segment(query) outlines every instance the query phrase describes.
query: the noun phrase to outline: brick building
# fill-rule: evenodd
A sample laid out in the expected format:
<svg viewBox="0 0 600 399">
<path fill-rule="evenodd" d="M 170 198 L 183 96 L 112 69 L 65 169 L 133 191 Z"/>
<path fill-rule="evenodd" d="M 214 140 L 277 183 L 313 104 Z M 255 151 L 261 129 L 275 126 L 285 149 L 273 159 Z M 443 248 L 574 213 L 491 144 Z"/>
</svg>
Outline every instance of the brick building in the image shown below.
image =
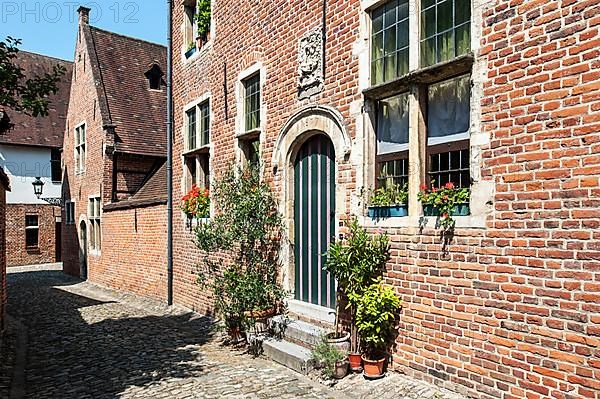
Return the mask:
<svg viewBox="0 0 600 399">
<path fill-rule="evenodd" d="M 102 30 L 89 25 L 89 9 L 82 6 L 79 10 L 79 24 L 71 92 L 63 149 L 65 166 L 63 184 L 63 259 L 65 272 L 87 278 L 97 283 L 129 291 L 164 298 L 166 289 L 166 174 L 164 165 L 166 154 L 166 96 L 163 77 L 166 61 L 166 47 Z"/>
<path fill-rule="evenodd" d="M 0 168 L 0 341 L 4 334 L 6 326 L 5 319 L 6 311 L 5 309 L 7 301 L 6 280 L 6 192 L 10 190 L 10 182 L 8 177 L 2 168 Z"/>
<path fill-rule="evenodd" d="M 354 214 L 365 227 L 384 230 L 391 238 L 392 256 L 387 268 L 386 282 L 396 287 L 405 304 L 392 367 L 478 398 L 600 398 L 600 246 L 600 130 L 598 1 L 450 0 L 277 1 L 260 2 L 214 0 L 209 40 L 195 44 L 194 0 L 174 6 L 174 102 L 175 106 L 174 197 L 182 196 L 193 182 L 206 186 L 233 161 L 241 163 L 259 155 L 266 176 L 279 195 L 290 243 L 285 251 L 284 284 L 295 295 L 289 302 L 290 314 L 326 320 L 331 301 L 326 280 L 312 278 L 306 261 L 316 254 L 297 251 L 309 237 L 338 235 L 341 221 Z M 199 259 L 183 214 L 174 213 L 174 302 L 202 311 L 210 310 L 210 298 L 195 285 L 193 270 Z M 444 244 L 434 217 L 425 216 L 416 196 L 421 185 L 434 181 L 471 189 L 469 216 L 457 216 L 454 236 Z M 409 184 L 408 216 L 375 221 L 367 217 L 363 191 L 390 181 Z M 320 241 L 307 251 L 322 249 L 328 243 Z"/>
<path fill-rule="evenodd" d="M 49 97 L 50 104 L 47 117 L 32 117 L 7 108 L 5 112 L 10 119 L 13 127 L 0 137 L 0 167 L 4 167 L 12 181 L 13 189 L 7 196 L 7 243 L 7 265 L 11 266 L 57 262 L 61 260 L 61 213 L 60 208 L 36 197 L 34 193 L 32 183 L 39 176 L 44 184 L 43 197 L 58 198 L 61 192 L 61 151 L 70 91 L 72 63 L 42 55 L 20 51 L 16 60 L 17 64 L 24 69 L 25 79 L 51 72 L 54 65 L 62 65 L 67 71 L 59 83 L 57 93 Z"/>
</svg>

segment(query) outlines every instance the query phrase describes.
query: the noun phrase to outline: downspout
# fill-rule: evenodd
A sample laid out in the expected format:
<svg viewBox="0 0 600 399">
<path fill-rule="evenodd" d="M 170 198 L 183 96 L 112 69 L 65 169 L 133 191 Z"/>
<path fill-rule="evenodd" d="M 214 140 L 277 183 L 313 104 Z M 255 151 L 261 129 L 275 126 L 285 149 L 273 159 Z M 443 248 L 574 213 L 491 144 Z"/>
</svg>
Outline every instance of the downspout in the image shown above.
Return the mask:
<svg viewBox="0 0 600 399">
<path fill-rule="evenodd" d="M 325 84 L 326 68 L 326 54 L 327 32 L 327 0 L 323 0 L 322 5 L 322 46 L 323 44 L 322 52 L 322 56 L 323 84 Z"/>
<path fill-rule="evenodd" d="M 167 35 L 167 77 L 166 81 L 167 85 L 167 273 L 168 277 L 167 298 L 167 305 L 173 306 L 173 202 L 172 169 L 173 163 L 172 154 L 173 110 L 172 111 L 173 104 L 172 81 L 173 81 L 172 60 L 172 0 L 167 0 L 167 26 L 168 30 Z"/>
</svg>

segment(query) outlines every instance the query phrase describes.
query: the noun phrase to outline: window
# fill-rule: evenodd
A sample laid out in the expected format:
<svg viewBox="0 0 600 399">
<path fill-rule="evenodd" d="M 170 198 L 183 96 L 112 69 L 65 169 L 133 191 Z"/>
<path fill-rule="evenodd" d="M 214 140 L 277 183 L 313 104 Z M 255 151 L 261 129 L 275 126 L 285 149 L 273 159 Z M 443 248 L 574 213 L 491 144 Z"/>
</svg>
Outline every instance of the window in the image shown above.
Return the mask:
<svg viewBox="0 0 600 399">
<path fill-rule="evenodd" d="M 260 111 L 261 107 L 260 98 L 260 75 L 258 73 L 244 81 L 245 97 L 245 130 L 248 131 L 254 130 L 260 128 Z"/>
<path fill-rule="evenodd" d="M 371 14 L 372 23 L 371 42 L 371 68 L 372 84 L 374 85 L 386 82 L 408 73 L 409 69 L 409 23 L 408 19 L 409 13 L 409 4 L 408 0 L 393 0 L 374 10 Z"/>
<path fill-rule="evenodd" d="M 450 181 L 459 187 L 470 187 L 469 155 L 470 117 L 470 75 L 465 75 L 428 86 L 427 134 L 428 174 L 430 181 L 435 181 L 436 185 L 442 185 Z"/>
<path fill-rule="evenodd" d="M 85 172 L 86 152 L 86 128 L 85 123 L 75 129 L 75 173 L 78 174 Z"/>
<path fill-rule="evenodd" d="M 205 101 L 186 112 L 187 126 L 187 149 L 191 151 L 210 144 L 210 112 L 209 101 Z"/>
<path fill-rule="evenodd" d="M 470 0 L 421 0 L 421 29 L 420 33 L 421 41 L 421 66 L 424 67 L 452 59 L 466 53 L 470 50 L 470 29 L 471 7 Z"/>
<path fill-rule="evenodd" d="M 195 24 L 194 22 L 195 18 L 196 6 L 195 1 L 191 0 L 184 0 L 184 46 L 188 49 L 193 45 L 195 48 L 195 37 L 194 28 Z"/>
<path fill-rule="evenodd" d="M 145 74 L 145 75 L 148 80 L 149 84 L 149 88 L 152 90 L 161 90 L 162 79 L 163 73 L 158 64 L 154 62 L 151 67 Z"/>
<path fill-rule="evenodd" d="M 38 215 L 25 215 L 25 229 L 26 249 L 39 249 L 39 222 Z"/>
<path fill-rule="evenodd" d="M 186 112 L 187 124 L 188 150 L 192 150 L 197 148 L 197 139 L 196 116 L 197 116 L 196 107 Z"/>
<path fill-rule="evenodd" d="M 408 92 L 400 95 L 383 100 L 378 103 L 377 110 L 377 166 L 376 170 L 377 176 L 377 187 L 388 187 L 391 185 L 397 185 L 404 186 L 408 181 L 408 155 L 409 127 L 408 123 L 409 99 Z"/>
<path fill-rule="evenodd" d="M 61 182 L 61 171 L 61 153 L 60 149 L 51 149 L 51 158 L 50 162 L 51 166 L 51 181 L 57 183 Z"/>
<path fill-rule="evenodd" d="M 206 153 L 185 157 L 186 183 L 186 191 L 191 190 L 192 186 L 195 184 L 201 187 L 208 188 L 210 187 L 210 155 Z"/>
<path fill-rule="evenodd" d="M 240 145 L 246 166 L 258 166 L 260 163 L 260 140 L 258 137 L 250 139 L 240 141 Z"/>
<path fill-rule="evenodd" d="M 65 204 L 65 223 L 69 225 L 74 224 L 75 222 L 75 202 L 70 201 L 66 201 Z"/>
<path fill-rule="evenodd" d="M 209 101 L 204 101 L 206 102 L 201 103 L 199 107 L 200 117 L 200 145 L 203 146 L 208 145 L 210 141 L 210 118 Z"/>
<path fill-rule="evenodd" d="M 100 251 L 101 247 L 101 205 L 100 197 L 89 198 L 88 216 L 90 227 L 89 233 L 90 249 L 93 250 Z"/>
</svg>

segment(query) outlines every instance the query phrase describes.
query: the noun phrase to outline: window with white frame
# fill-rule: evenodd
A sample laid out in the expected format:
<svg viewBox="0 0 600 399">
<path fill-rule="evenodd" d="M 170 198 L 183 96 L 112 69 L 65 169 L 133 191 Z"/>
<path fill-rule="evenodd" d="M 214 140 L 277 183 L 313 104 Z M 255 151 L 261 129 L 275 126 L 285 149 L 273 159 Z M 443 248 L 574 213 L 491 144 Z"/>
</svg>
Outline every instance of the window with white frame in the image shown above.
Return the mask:
<svg viewBox="0 0 600 399">
<path fill-rule="evenodd" d="M 207 100 L 192 108 L 186 111 L 186 134 L 187 142 L 186 146 L 188 151 L 192 151 L 207 146 L 210 142 L 210 110 L 209 101 Z"/>
<path fill-rule="evenodd" d="M 240 139 L 239 145 L 242 153 L 243 161 L 243 165 L 251 167 L 258 167 L 260 163 L 260 138 L 256 136 L 251 138 L 246 138 Z"/>
<path fill-rule="evenodd" d="M 75 173 L 78 174 L 85 172 L 86 158 L 86 125 L 82 124 L 75 129 Z"/>
<path fill-rule="evenodd" d="M 65 222 L 67 225 L 71 225 L 75 223 L 75 202 L 69 200 L 65 202 Z"/>
<path fill-rule="evenodd" d="M 96 197 L 92 198 L 89 198 L 88 214 L 88 218 L 90 227 L 89 232 L 89 244 L 91 250 L 100 251 L 101 247 L 101 201 L 100 197 Z"/>
<path fill-rule="evenodd" d="M 39 247 L 39 216 L 36 214 L 29 214 L 25 216 L 25 242 L 27 250 L 37 250 Z"/>
<path fill-rule="evenodd" d="M 370 10 L 371 30 L 371 88 L 365 91 L 375 105 L 373 114 L 376 137 L 375 177 L 377 186 L 402 185 L 408 183 L 409 166 L 417 163 L 426 171 L 427 183 L 435 182 L 438 187 L 450 181 L 459 187 L 470 187 L 470 83 L 471 63 L 460 58 L 470 51 L 471 0 L 392 0 Z M 419 159 L 419 154 L 409 154 L 410 140 L 418 138 L 426 142 L 426 159 Z M 420 9 L 420 23 L 416 26 L 409 26 L 408 9 Z M 411 40 L 410 32 L 420 29 L 417 42 Z M 409 121 L 410 115 L 422 115 L 423 121 Z M 418 130 L 418 135 L 410 134 L 409 125 Z M 418 60 L 410 60 L 411 54 L 415 54 Z M 409 101 L 414 93 L 417 101 Z M 415 78 L 407 79 L 408 71 Z M 410 70 L 409 65 L 419 66 Z M 417 51 L 408 51 L 415 46 Z"/>
</svg>

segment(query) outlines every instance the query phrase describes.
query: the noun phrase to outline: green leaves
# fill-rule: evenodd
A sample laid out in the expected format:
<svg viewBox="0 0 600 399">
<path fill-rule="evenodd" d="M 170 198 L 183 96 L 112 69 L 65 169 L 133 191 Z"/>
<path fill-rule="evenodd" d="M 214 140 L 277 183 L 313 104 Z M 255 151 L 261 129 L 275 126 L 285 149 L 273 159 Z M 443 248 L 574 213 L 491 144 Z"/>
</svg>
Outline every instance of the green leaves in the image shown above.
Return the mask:
<svg viewBox="0 0 600 399">
<path fill-rule="evenodd" d="M 18 111 L 34 117 L 45 116 L 48 114 L 49 101 L 47 97 L 51 94 L 56 94 L 58 90 L 58 85 L 61 77 L 65 74 L 66 70 L 63 66 L 55 65 L 51 73 L 48 73 L 25 80 L 24 70 L 20 66 L 16 64 L 16 60 L 18 53 L 18 47 L 22 42 L 9 36 L 5 41 L 0 41 L 0 106 L 6 106 Z"/>
<path fill-rule="evenodd" d="M 372 206 L 391 206 L 396 205 L 407 204 L 408 196 L 408 184 L 403 185 L 405 186 L 393 185 L 381 187 L 374 191 L 370 199 L 369 204 Z"/>
<path fill-rule="evenodd" d="M 378 352 L 385 351 L 386 346 L 393 337 L 397 316 L 402 304 L 392 288 L 383 285 L 382 281 L 379 280 L 366 289 L 357 304 L 356 323 L 362 341 L 367 353 L 372 357 Z"/>
<path fill-rule="evenodd" d="M 199 0 L 197 4 L 197 13 L 195 17 L 197 23 L 198 31 L 198 35 L 205 38 L 210 28 L 211 20 L 211 0 Z"/>
<path fill-rule="evenodd" d="M 210 285 L 215 295 L 215 310 L 226 319 L 236 320 L 240 323 L 251 321 L 245 312 L 260 311 L 273 309 L 285 295 L 279 281 L 279 250 L 283 227 L 277 204 L 269 184 L 261 180 L 258 166 L 246 168 L 231 167 L 215 182 L 211 197 L 216 209 L 216 215 L 207 223 L 200 223 L 196 229 L 196 246 L 207 255 L 199 266 L 198 275 L 205 275 L 203 281 L 212 281 Z M 214 258 L 227 259 L 215 268 Z"/>
</svg>

